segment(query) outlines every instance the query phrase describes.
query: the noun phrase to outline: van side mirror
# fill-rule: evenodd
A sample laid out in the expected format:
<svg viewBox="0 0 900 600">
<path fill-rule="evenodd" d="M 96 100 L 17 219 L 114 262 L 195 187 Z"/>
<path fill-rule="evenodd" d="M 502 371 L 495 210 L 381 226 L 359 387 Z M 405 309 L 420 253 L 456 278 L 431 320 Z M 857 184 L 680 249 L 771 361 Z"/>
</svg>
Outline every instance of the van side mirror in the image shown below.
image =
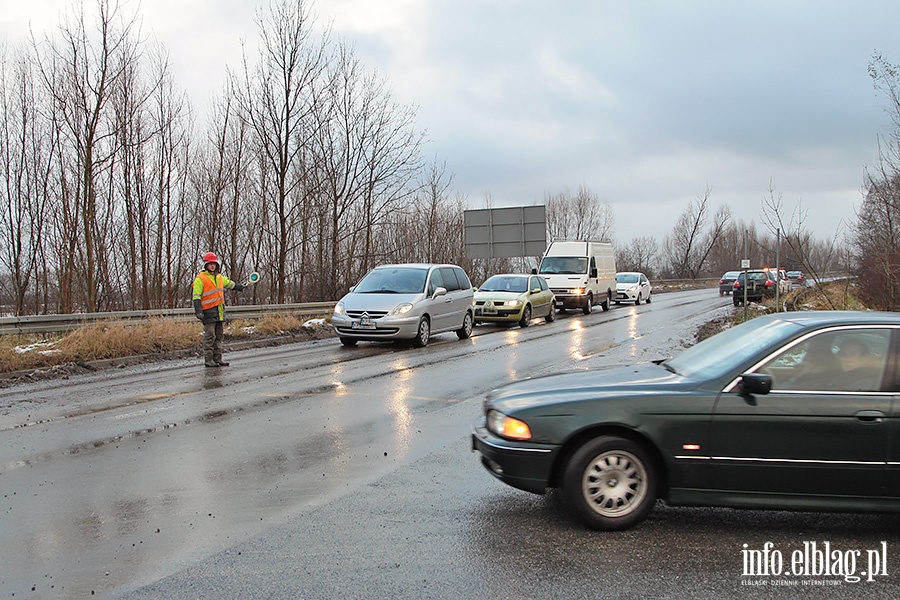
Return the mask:
<svg viewBox="0 0 900 600">
<path fill-rule="evenodd" d="M 590 270 L 590 274 L 589 274 L 591 278 L 595 278 L 598 276 L 598 272 L 596 267 L 591 269 Z"/>
<path fill-rule="evenodd" d="M 530 273 L 535 275 L 539 273 L 538 272 L 537 268 L 532 268 Z"/>
</svg>

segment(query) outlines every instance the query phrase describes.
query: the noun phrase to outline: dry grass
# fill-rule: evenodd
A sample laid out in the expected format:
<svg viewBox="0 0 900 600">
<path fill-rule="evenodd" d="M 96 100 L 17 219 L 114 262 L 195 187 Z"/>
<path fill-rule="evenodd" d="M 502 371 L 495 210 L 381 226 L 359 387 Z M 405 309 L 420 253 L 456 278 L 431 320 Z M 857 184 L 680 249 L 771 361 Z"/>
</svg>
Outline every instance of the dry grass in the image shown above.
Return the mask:
<svg viewBox="0 0 900 600">
<path fill-rule="evenodd" d="M 111 321 L 83 327 L 56 338 L 45 336 L 0 336 L 0 372 L 8 372 L 49 367 L 69 363 L 166 352 L 176 350 L 183 350 L 200 347 L 202 327 L 199 323 L 181 322 L 160 318 L 138 323 Z"/>
<path fill-rule="evenodd" d="M 59 337 L 39 336 L 0 336 L 0 372 L 5 373 L 34 369 L 39 369 L 72 363 L 134 356 L 159 354 L 177 351 L 200 350 L 202 343 L 202 325 L 197 321 L 181 321 L 159 318 L 141 322 L 109 321 L 83 327 Z M 226 342 L 230 339 L 252 339 L 299 334 L 321 337 L 330 333 L 319 331 L 311 334 L 303 325 L 315 316 L 274 314 L 255 321 L 240 320 L 226 323 Z"/>
<path fill-rule="evenodd" d="M 795 311 L 820 310 L 840 310 L 861 311 L 869 309 L 859 299 L 855 292 L 855 284 L 848 280 L 825 283 L 815 287 L 795 288 L 780 299 L 780 310 Z M 746 311 L 741 307 L 735 307 L 734 324 L 740 323 L 761 315 L 776 312 L 776 304 L 773 297 L 758 304 L 752 303 L 748 306 Z"/>
<path fill-rule="evenodd" d="M 271 336 L 298 333 L 303 330 L 304 323 L 314 317 L 284 313 L 277 313 L 271 315 L 267 315 L 260 319 L 251 321 L 247 320 L 237 320 L 229 322 L 226 329 L 226 334 L 235 338 L 242 338 L 255 337 L 261 335 Z"/>
</svg>

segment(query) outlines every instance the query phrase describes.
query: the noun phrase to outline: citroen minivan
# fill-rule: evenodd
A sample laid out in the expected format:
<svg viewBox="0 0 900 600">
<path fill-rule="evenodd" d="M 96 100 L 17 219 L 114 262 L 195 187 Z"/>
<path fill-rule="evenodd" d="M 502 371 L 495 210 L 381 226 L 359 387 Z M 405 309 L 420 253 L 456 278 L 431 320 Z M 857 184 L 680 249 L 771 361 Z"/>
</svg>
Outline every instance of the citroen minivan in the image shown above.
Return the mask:
<svg viewBox="0 0 900 600">
<path fill-rule="evenodd" d="M 341 342 L 346 346 L 354 346 L 359 341 L 381 341 L 410 340 L 415 347 L 427 346 L 431 335 L 454 330 L 460 340 L 471 336 L 474 322 L 473 286 L 461 266 L 446 264 L 398 264 L 378 266 L 365 275 L 335 306 L 332 324 Z"/>
</svg>

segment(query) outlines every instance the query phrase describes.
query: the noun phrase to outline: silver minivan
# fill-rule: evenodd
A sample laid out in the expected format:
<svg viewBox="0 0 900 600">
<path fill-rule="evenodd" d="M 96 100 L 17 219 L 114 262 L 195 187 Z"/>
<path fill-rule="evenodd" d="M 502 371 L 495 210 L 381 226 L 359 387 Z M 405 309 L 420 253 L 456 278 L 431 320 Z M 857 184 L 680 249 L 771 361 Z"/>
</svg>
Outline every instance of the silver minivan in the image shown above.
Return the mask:
<svg viewBox="0 0 900 600">
<path fill-rule="evenodd" d="M 376 341 L 411 340 L 414 346 L 425 347 L 433 334 L 454 330 L 460 340 L 470 337 L 474 325 L 473 287 L 464 270 L 456 265 L 442 264 L 399 264 L 379 266 L 373 269 L 336 304 L 331 323 L 344 346 L 354 346 L 360 340 Z"/>
</svg>

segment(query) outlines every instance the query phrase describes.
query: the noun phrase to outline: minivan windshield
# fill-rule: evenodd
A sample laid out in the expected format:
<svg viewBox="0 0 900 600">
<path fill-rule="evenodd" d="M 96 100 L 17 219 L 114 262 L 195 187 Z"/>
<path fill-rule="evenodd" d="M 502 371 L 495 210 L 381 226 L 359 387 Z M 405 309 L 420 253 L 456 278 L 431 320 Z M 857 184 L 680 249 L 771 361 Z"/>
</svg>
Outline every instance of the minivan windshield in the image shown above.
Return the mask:
<svg viewBox="0 0 900 600">
<path fill-rule="evenodd" d="M 365 276 L 354 289 L 353 293 L 409 294 L 424 292 L 428 269 L 412 267 L 389 267 L 373 269 Z"/>
<path fill-rule="evenodd" d="M 583 274 L 587 273 L 588 261 L 587 257 L 546 257 L 541 261 L 539 274 Z"/>
</svg>

